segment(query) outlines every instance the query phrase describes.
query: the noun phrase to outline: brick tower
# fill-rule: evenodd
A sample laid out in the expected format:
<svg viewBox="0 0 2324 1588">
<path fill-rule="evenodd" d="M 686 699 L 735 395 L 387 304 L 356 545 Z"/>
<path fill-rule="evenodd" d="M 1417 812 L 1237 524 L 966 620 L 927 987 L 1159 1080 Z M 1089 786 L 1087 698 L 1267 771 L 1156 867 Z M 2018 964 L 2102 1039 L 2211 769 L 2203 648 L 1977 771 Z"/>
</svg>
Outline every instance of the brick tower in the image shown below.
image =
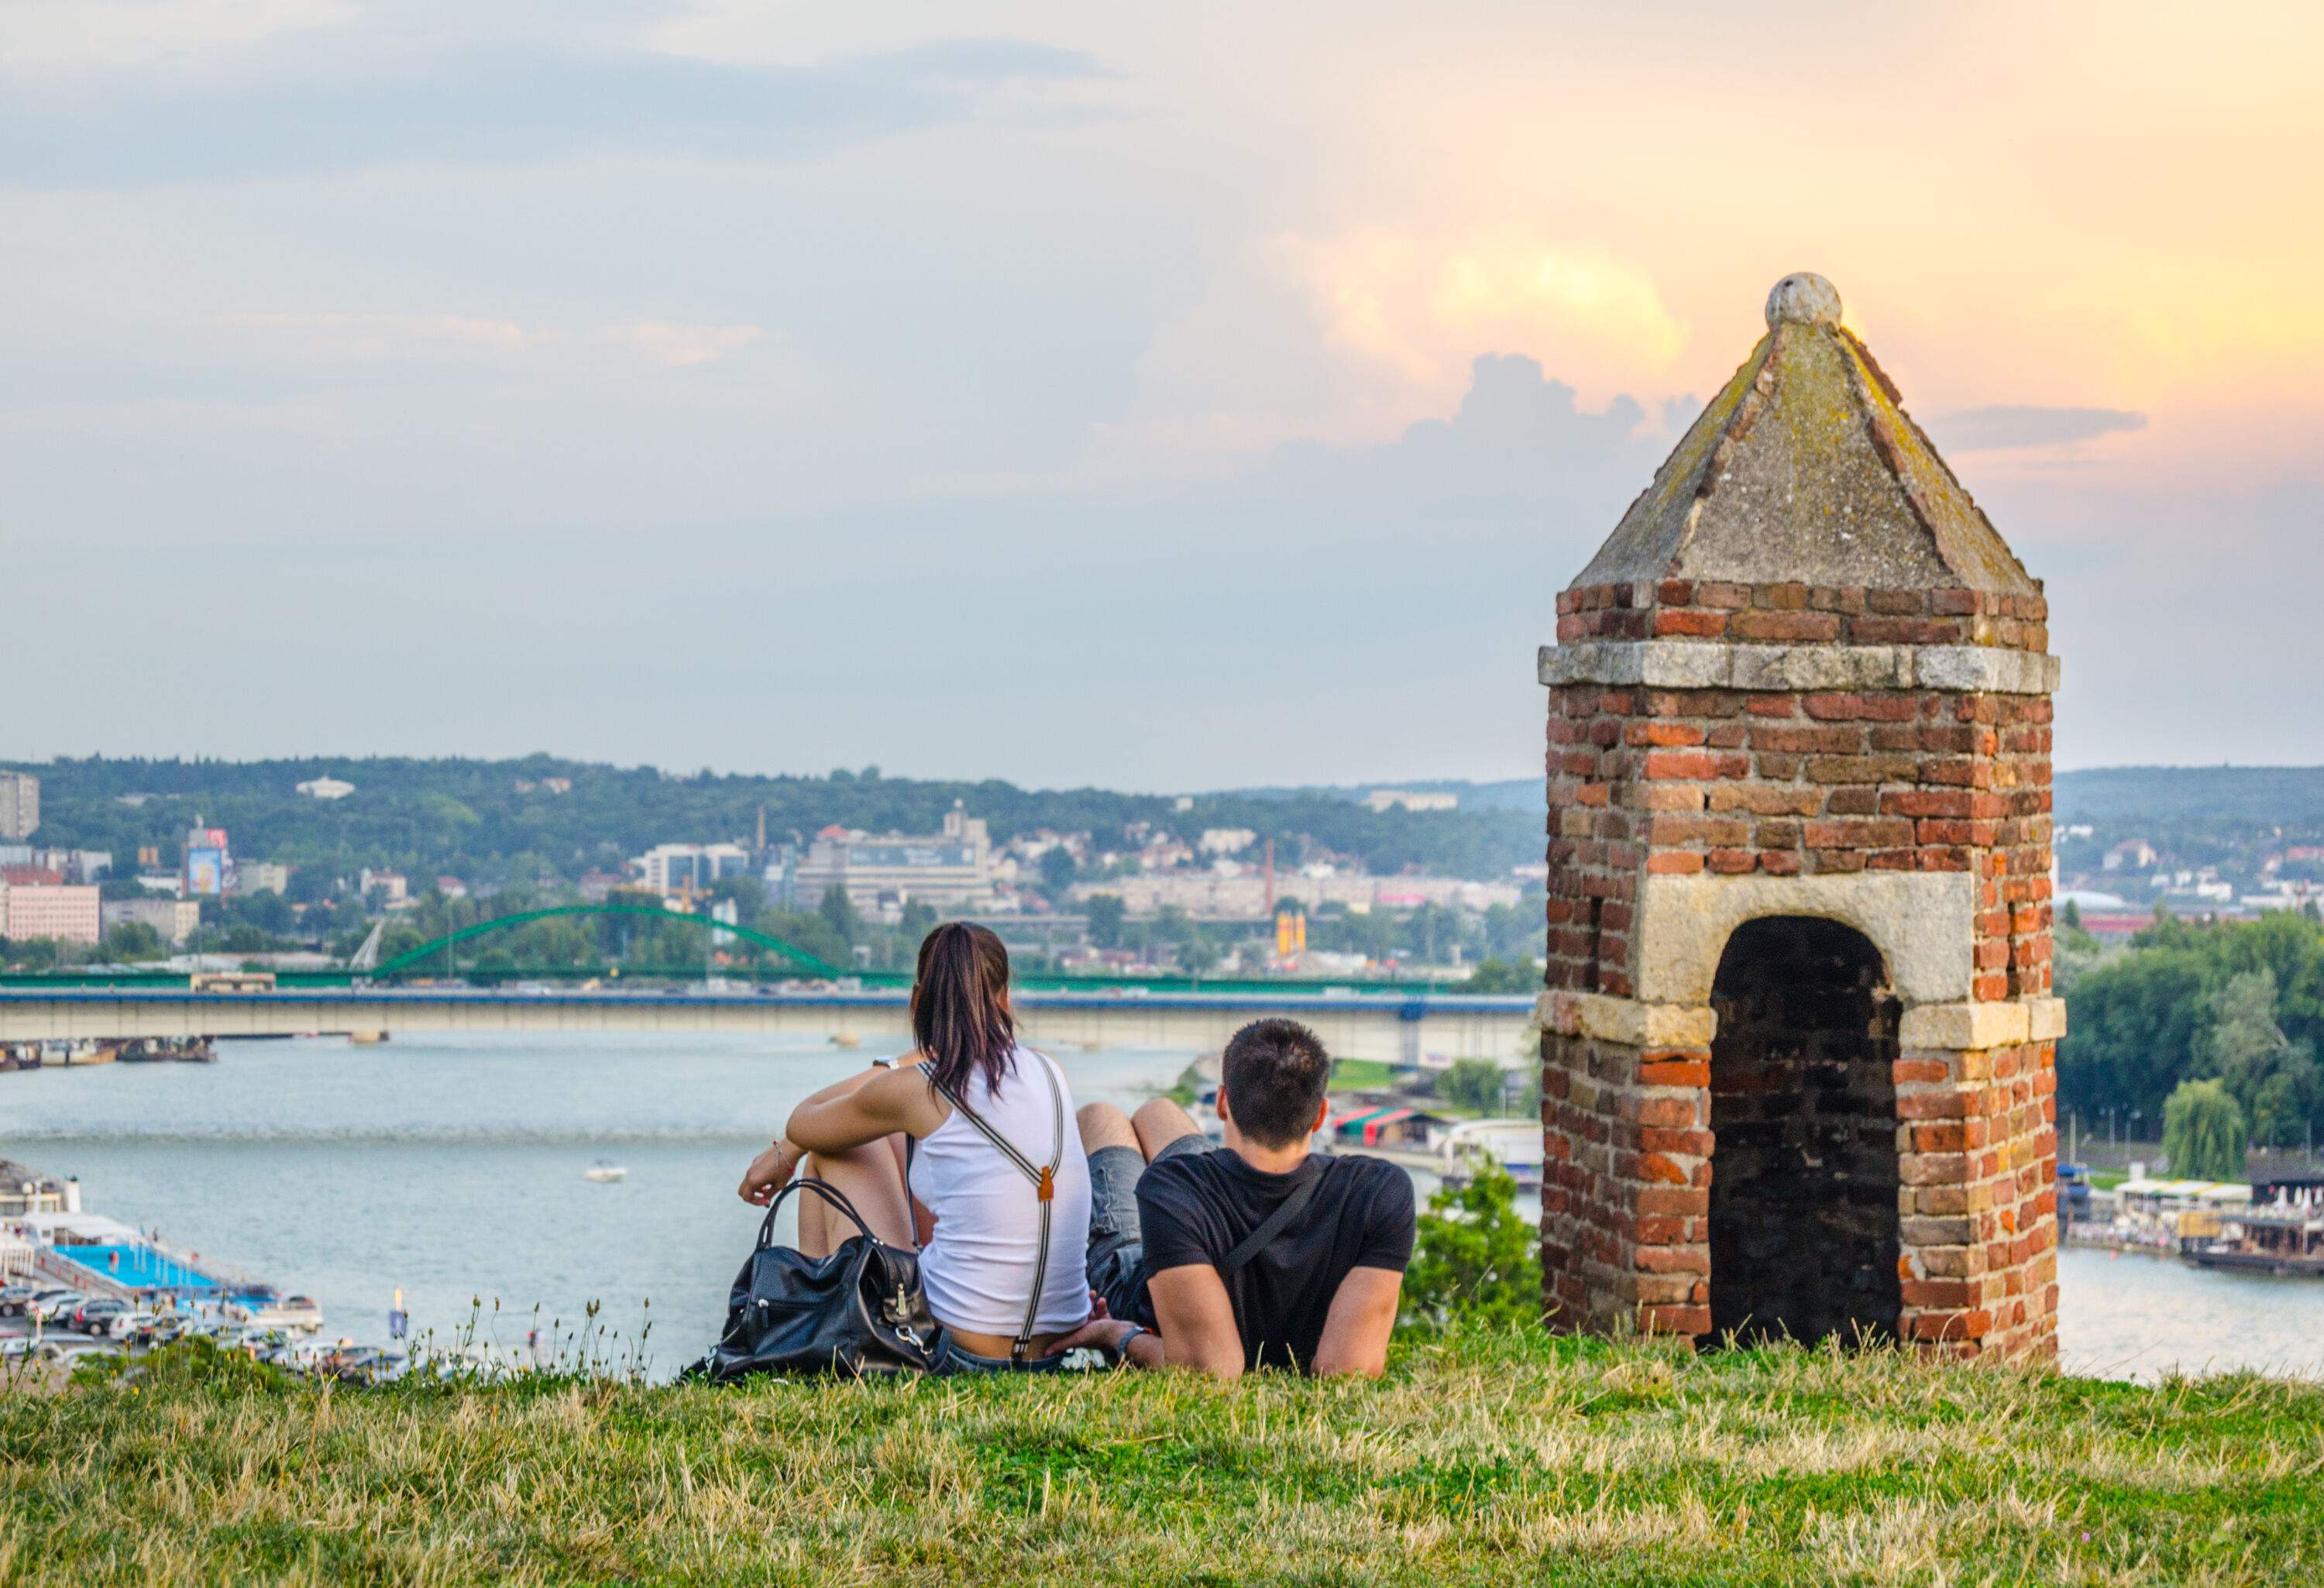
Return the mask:
<svg viewBox="0 0 2324 1588">
<path fill-rule="evenodd" d="M 1548 698 L 1548 965 L 1543 1006 L 1546 1158 L 1542 1242 L 1553 1327 L 1745 1337 L 1898 1337 L 1952 1354 L 2047 1354 L 2054 1349 L 2054 1049 L 2064 1011 L 2051 991 L 2051 695 L 2057 681 L 2042 593 L 1918 429 L 1820 276 L 1781 281 L 1766 304 L 1767 335 L 1702 415 L 1558 604 L 1557 642 L 1539 656 Z"/>
</svg>

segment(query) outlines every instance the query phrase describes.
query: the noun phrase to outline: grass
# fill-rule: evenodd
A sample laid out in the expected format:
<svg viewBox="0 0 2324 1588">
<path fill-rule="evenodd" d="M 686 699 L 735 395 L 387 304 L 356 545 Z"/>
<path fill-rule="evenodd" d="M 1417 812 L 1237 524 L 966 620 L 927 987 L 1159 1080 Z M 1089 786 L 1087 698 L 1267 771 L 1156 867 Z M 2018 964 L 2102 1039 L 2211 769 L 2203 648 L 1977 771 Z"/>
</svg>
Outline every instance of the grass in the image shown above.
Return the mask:
<svg viewBox="0 0 2324 1588">
<path fill-rule="evenodd" d="M 1655 1344 L 1553 1341 L 1532 1331 L 1401 1343 L 1386 1381 L 1320 1383 L 1268 1374 L 1231 1387 L 1170 1374 L 903 1383 L 764 1382 L 734 1390 L 556 1380 L 494 1388 L 413 1385 L 362 1392 L 180 1369 L 51 1396 L 0 1393 L 0 1580 L 74 1583 L 346 1581 L 543 1583 L 1336 1584 L 1848 1583 L 2286 1583 L 2324 1581 L 2324 1388 L 2242 1376 L 2144 1388 L 2024 1371 L 1927 1366 L 1896 1354 L 1780 1351 L 1702 1357 Z"/>
<path fill-rule="evenodd" d="M 1342 1059 L 1334 1062 L 1328 1085 L 1331 1091 L 1379 1091 L 1393 1089 L 1399 1067 L 1382 1061 Z"/>
</svg>

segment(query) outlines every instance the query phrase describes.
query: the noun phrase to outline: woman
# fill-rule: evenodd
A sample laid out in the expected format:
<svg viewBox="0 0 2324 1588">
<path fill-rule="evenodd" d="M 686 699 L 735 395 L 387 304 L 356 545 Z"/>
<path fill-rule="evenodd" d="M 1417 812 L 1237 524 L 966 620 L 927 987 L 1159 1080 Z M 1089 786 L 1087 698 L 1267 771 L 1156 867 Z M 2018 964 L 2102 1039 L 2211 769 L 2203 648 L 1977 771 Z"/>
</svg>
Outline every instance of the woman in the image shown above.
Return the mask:
<svg viewBox="0 0 2324 1588">
<path fill-rule="evenodd" d="M 945 923 L 921 943 L 910 1009 L 917 1051 L 894 1066 L 881 1066 L 825 1088 L 796 1106 L 779 1138 L 751 1164 L 739 1190 L 743 1200 L 765 1206 L 797 1171 L 826 1181 L 846 1196 L 881 1242 L 918 1253 L 929 1311 L 945 1328 L 938 1371 L 1052 1371 L 1062 1360 L 1061 1343 L 1091 1316 L 1085 1262 L 1091 1205 L 1089 1172 L 1070 1094 L 1056 1061 L 1018 1043 L 1009 998 L 1008 954 L 992 931 L 965 923 Z M 826 1255 L 854 1229 L 819 1198 L 800 1197 L 798 1248 L 811 1256 Z M 1040 1251 L 1043 1204 L 1034 1181 L 948 1100 L 957 1097 L 1037 1170 L 1055 1162 L 1046 1261 Z M 1030 1336 L 1018 1352 L 1038 1276 L 1040 1299 L 1030 1310 Z"/>
</svg>

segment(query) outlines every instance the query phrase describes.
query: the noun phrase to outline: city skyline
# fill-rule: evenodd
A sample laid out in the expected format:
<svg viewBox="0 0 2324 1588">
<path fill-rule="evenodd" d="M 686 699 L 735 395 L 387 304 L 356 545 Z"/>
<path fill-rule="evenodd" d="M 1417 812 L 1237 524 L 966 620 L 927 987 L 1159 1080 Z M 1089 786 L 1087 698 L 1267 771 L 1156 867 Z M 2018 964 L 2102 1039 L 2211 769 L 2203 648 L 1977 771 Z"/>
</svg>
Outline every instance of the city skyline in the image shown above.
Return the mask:
<svg viewBox="0 0 2324 1588">
<path fill-rule="evenodd" d="M 1827 273 L 1923 424 L 2052 598 L 2061 765 L 2324 762 L 2324 734 L 2274 654 L 2314 577 L 2319 319 L 2305 282 L 2320 222 L 2280 202 L 2273 172 L 2324 144 L 2302 74 L 2324 23 L 2292 5 L 2250 7 L 2231 30 L 2163 8 L 1950 9 L 1941 20 L 1798 5 L 1774 15 L 1474 6 L 1451 21 L 1381 8 L 1123 16 L 1034 5 L 798 15 L 723 4 L 500 7 L 163 2 L 18 7 L 0 51 L 0 222 L 17 243 L 0 262 L 0 543 L 12 576 L 58 615 L 0 631 L 14 759 L 69 754 L 554 753 L 763 772 L 879 763 L 895 772 L 1154 789 L 1529 776 L 1540 752 L 1534 648 L 1553 637 L 1555 598 L 1759 332 L 1759 299 L 1786 270 Z"/>
</svg>

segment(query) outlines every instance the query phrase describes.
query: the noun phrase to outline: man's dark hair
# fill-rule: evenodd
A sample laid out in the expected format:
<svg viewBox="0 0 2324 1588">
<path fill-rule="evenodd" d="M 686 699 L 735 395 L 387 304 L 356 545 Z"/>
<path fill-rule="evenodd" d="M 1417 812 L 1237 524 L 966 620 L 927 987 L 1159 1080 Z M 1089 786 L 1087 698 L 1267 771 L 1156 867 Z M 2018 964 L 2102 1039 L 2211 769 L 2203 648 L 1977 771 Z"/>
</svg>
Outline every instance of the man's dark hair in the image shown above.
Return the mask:
<svg viewBox="0 0 2324 1588">
<path fill-rule="evenodd" d="M 1266 1019 L 1246 1025 L 1231 1039 L 1223 1053 L 1222 1079 L 1230 1114 L 1242 1134 L 1261 1146 L 1279 1149 L 1304 1140 L 1326 1092 L 1333 1062 L 1320 1039 L 1305 1026 L 1286 1019 Z"/>
</svg>

